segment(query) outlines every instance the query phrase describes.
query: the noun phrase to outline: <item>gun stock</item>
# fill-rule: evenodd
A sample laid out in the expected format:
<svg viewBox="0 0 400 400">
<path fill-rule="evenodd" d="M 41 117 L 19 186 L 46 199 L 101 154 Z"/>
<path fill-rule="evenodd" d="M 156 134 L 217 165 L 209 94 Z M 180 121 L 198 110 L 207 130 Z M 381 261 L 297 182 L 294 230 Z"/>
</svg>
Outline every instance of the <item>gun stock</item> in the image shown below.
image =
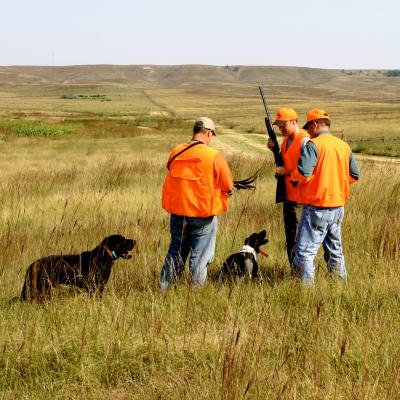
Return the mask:
<svg viewBox="0 0 400 400">
<path fill-rule="evenodd" d="M 268 137 L 273 141 L 274 145 L 272 149 L 274 157 L 275 164 L 278 166 L 282 166 L 284 165 L 278 141 L 275 132 L 274 133 L 272 122 L 267 104 L 262 86 L 259 86 L 259 89 L 262 99 L 266 115 L 265 118 L 265 122 L 267 130 Z M 276 198 L 276 203 L 282 202 L 286 200 L 286 191 L 285 180 L 283 176 L 274 175 L 277 179 Z"/>
</svg>

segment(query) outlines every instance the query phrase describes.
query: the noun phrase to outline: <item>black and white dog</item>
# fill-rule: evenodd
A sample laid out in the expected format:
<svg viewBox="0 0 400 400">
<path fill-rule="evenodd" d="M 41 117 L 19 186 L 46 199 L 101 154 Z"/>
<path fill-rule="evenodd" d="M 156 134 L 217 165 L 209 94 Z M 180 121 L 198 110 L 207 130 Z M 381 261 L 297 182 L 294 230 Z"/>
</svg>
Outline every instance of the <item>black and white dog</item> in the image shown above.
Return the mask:
<svg viewBox="0 0 400 400">
<path fill-rule="evenodd" d="M 223 282 L 227 278 L 231 278 L 248 276 L 251 279 L 255 279 L 258 275 L 258 268 L 257 257 L 258 253 L 268 256 L 259 248 L 263 245 L 269 243 L 266 230 L 263 230 L 258 233 L 254 233 L 245 239 L 244 245 L 240 251 L 229 256 L 223 264 L 219 277 L 219 282 Z"/>
</svg>

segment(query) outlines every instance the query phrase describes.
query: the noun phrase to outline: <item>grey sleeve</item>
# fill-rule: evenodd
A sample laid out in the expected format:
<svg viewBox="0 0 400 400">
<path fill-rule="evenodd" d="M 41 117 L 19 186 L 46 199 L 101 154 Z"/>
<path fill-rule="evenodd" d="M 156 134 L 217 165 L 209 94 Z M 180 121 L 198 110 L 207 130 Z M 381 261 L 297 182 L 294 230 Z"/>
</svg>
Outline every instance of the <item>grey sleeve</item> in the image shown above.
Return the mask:
<svg viewBox="0 0 400 400">
<path fill-rule="evenodd" d="M 360 171 L 355 159 L 356 158 L 352 155 L 354 154 L 352 152 L 350 155 L 350 172 L 349 172 L 351 177 L 357 180 L 359 180 L 360 176 Z"/>
<path fill-rule="evenodd" d="M 298 170 L 304 177 L 308 177 L 312 175 L 314 169 L 317 163 L 318 157 L 318 152 L 316 147 L 314 143 L 309 140 L 303 148 L 301 154 L 298 164 Z"/>
</svg>

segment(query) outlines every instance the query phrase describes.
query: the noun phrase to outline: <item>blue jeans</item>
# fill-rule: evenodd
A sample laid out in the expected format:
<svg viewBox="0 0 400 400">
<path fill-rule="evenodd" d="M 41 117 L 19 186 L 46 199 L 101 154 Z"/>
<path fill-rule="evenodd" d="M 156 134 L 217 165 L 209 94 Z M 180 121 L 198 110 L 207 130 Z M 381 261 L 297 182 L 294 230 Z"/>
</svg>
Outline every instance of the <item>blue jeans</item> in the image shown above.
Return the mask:
<svg viewBox="0 0 400 400">
<path fill-rule="evenodd" d="M 165 258 L 160 277 L 160 284 L 161 290 L 165 291 L 169 286 L 174 284 L 177 278 L 181 276 L 184 270 L 185 263 L 190 253 L 189 268 L 192 286 L 201 286 L 205 284 L 207 277 L 207 267 L 214 257 L 217 228 L 217 217 L 213 216 L 205 218 L 192 218 L 171 214 L 170 219 L 170 225 L 171 241 L 167 255 Z"/>
<path fill-rule="evenodd" d="M 347 281 L 347 275 L 342 248 L 341 231 L 341 226 L 344 215 L 344 207 L 325 208 L 305 205 L 298 229 L 298 234 L 295 249 L 295 253 L 293 262 L 295 271 L 301 278 L 303 284 L 313 284 L 315 272 L 314 261 L 316 254 L 322 243 L 324 250 L 324 258 L 327 264 L 328 271 L 335 273 L 343 279 Z"/>
</svg>

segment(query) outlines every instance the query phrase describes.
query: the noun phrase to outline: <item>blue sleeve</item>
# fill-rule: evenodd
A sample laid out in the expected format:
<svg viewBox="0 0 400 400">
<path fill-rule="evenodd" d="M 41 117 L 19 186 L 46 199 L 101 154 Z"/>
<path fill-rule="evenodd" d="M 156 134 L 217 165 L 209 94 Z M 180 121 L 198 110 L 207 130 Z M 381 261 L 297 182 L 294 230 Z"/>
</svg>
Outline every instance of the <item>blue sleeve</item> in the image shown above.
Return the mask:
<svg viewBox="0 0 400 400">
<path fill-rule="evenodd" d="M 359 180 L 360 176 L 360 171 L 355 159 L 356 158 L 352 155 L 354 154 L 352 152 L 350 155 L 350 176 L 356 180 Z"/>
<path fill-rule="evenodd" d="M 308 177 L 312 175 L 314 169 L 317 163 L 318 157 L 318 153 L 317 148 L 312 141 L 308 141 L 302 150 L 300 158 L 298 164 L 298 170 L 304 177 Z"/>
</svg>

